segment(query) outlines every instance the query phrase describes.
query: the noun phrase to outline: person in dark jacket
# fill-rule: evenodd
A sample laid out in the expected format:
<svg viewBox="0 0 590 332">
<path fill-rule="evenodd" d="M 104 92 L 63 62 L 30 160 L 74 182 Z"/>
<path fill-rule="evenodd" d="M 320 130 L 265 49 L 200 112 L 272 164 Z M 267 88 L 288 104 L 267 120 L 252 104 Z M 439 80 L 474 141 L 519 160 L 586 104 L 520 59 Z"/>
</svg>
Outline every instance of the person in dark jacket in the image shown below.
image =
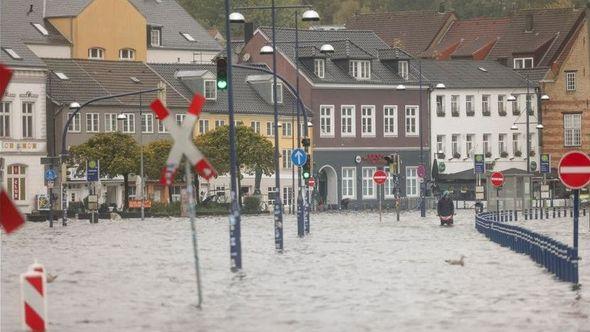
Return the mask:
<svg viewBox="0 0 590 332">
<path fill-rule="evenodd" d="M 448 191 L 444 191 L 442 198 L 438 201 L 437 208 L 437 215 L 447 217 L 445 216 L 450 216 L 454 214 L 454 205 L 452 199 L 451 199 Z"/>
</svg>

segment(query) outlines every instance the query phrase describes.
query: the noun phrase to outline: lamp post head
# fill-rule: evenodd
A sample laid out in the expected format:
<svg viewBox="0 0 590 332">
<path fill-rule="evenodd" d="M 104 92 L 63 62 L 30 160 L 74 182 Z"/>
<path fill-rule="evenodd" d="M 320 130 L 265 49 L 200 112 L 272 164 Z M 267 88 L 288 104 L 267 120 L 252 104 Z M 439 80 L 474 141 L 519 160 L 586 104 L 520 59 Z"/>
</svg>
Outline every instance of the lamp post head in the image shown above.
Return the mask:
<svg viewBox="0 0 590 332">
<path fill-rule="evenodd" d="M 310 121 L 307 122 L 307 127 L 309 128 L 313 127 L 313 123 Z"/>
<path fill-rule="evenodd" d="M 229 15 L 230 24 L 231 23 L 245 23 L 245 19 L 243 15 L 241 13 L 237 12 L 234 12 Z"/>
<path fill-rule="evenodd" d="M 514 95 L 510 95 L 507 99 L 507 101 L 512 102 L 516 101 L 517 99 Z"/>
<path fill-rule="evenodd" d="M 510 129 L 514 131 L 517 131 L 518 129 L 517 125 L 515 124 L 513 124 Z"/>
<path fill-rule="evenodd" d="M 543 101 L 547 101 L 551 99 L 550 98 L 549 95 L 545 94 L 544 93 L 541 97 L 542 102 Z"/>
<path fill-rule="evenodd" d="M 72 102 L 71 104 L 70 102 L 69 109 L 71 110 L 75 110 L 80 108 L 81 107 L 79 103 L 77 102 Z"/>
<path fill-rule="evenodd" d="M 320 17 L 318 13 L 314 10 L 308 9 L 310 10 L 306 10 L 302 15 L 302 21 L 306 22 L 313 21 L 319 21 L 320 19 Z"/>
<path fill-rule="evenodd" d="M 268 55 L 273 54 L 274 50 L 272 47 L 273 46 L 265 45 L 260 50 L 260 54 L 263 55 Z"/>
<path fill-rule="evenodd" d="M 117 120 L 126 120 L 127 118 L 127 116 L 125 114 L 121 113 L 120 112 L 117 116 Z"/>
<path fill-rule="evenodd" d="M 436 84 L 436 89 L 446 89 L 446 85 L 443 83 L 440 83 Z"/>
<path fill-rule="evenodd" d="M 406 90 L 406 86 L 402 84 L 401 84 L 397 86 L 396 89 L 396 90 L 401 91 Z"/>
<path fill-rule="evenodd" d="M 334 47 L 332 45 L 328 44 L 323 44 L 320 49 L 320 53 L 325 54 L 330 54 L 334 53 Z"/>
<path fill-rule="evenodd" d="M 540 124 L 537 124 L 536 128 L 540 130 L 544 129 L 544 128 L 543 124 L 539 123 Z"/>
</svg>

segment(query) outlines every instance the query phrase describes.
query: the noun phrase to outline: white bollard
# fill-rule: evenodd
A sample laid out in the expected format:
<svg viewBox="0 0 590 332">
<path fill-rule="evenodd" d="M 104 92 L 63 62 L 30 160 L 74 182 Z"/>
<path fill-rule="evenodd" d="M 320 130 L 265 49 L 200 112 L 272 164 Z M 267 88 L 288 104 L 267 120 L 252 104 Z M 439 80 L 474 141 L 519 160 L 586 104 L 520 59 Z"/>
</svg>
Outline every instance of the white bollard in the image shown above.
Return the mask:
<svg viewBox="0 0 590 332">
<path fill-rule="evenodd" d="M 24 329 L 37 332 L 38 331 L 46 331 L 47 323 L 47 310 L 46 287 L 46 281 L 45 274 L 40 271 L 29 271 L 21 275 L 22 319 Z M 42 267 L 39 263 L 35 268 Z"/>
</svg>

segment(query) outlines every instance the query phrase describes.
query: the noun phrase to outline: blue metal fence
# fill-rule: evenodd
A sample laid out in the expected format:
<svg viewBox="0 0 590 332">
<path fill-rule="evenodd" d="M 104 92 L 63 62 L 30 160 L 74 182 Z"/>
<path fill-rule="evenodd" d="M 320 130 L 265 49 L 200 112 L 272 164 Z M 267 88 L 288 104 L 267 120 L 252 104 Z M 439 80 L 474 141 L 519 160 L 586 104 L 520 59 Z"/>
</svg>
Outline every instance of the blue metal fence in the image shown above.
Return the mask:
<svg viewBox="0 0 590 332">
<path fill-rule="evenodd" d="M 560 280 L 573 283 L 578 285 L 578 259 L 577 251 L 573 248 L 566 245 L 547 236 L 536 233 L 519 226 L 506 224 L 506 221 L 518 220 L 518 213 L 515 211 L 503 211 L 499 212 L 485 212 L 477 215 L 475 223 L 476 229 L 492 241 L 509 248 L 515 252 L 529 255 L 533 261 L 543 266 L 550 272 L 557 276 Z"/>
</svg>

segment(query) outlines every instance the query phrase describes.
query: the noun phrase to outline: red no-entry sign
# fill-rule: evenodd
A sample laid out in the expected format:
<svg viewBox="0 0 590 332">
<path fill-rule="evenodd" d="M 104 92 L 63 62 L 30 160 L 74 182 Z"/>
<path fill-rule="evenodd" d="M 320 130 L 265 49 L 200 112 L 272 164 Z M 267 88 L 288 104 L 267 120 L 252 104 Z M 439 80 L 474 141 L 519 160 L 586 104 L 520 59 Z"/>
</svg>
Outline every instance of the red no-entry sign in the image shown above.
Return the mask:
<svg viewBox="0 0 590 332">
<path fill-rule="evenodd" d="M 315 179 L 312 177 L 310 177 L 308 181 L 308 186 L 310 187 L 314 187 L 315 185 Z"/>
<path fill-rule="evenodd" d="M 558 169 L 559 178 L 565 186 L 571 189 L 580 189 L 590 184 L 590 157 L 583 152 L 573 151 L 566 154 L 561 158 Z"/>
<path fill-rule="evenodd" d="M 388 178 L 388 176 L 386 172 L 382 170 L 378 170 L 374 173 L 373 178 L 374 182 L 379 185 L 381 185 L 385 183 L 385 182 Z"/>
<path fill-rule="evenodd" d="M 502 186 L 504 183 L 504 175 L 500 172 L 493 172 L 491 176 L 491 181 L 493 185 L 493 186 L 497 188 Z"/>
</svg>

